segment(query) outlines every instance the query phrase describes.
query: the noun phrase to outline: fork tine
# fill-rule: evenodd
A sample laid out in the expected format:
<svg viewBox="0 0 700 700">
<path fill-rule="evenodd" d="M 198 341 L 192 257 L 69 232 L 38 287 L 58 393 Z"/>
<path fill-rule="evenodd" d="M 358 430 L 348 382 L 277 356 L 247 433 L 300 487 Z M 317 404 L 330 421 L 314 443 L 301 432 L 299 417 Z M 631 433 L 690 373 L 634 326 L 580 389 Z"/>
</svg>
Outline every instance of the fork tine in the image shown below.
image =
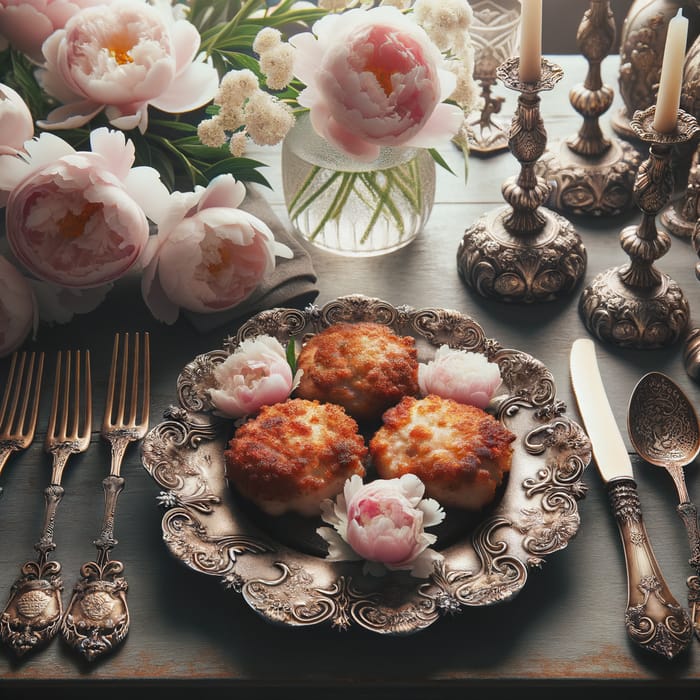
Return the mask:
<svg viewBox="0 0 700 700">
<path fill-rule="evenodd" d="M 92 407 L 90 357 L 90 351 L 86 350 L 83 357 L 80 350 L 72 351 L 59 351 L 57 355 L 52 402 L 47 431 L 47 446 L 50 440 L 80 440 L 81 446 L 90 435 Z"/>
<path fill-rule="evenodd" d="M 140 334 L 135 332 L 133 346 L 133 369 L 131 379 L 131 400 L 129 410 L 129 427 L 135 427 L 137 418 L 137 407 L 139 384 L 140 352 Z M 123 380 L 126 385 L 126 364 L 125 366 Z"/>
<path fill-rule="evenodd" d="M 103 424 L 103 430 L 110 430 L 117 427 L 133 429 L 148 423 L 150 399 L 150 358 L 149 335 L 146 331 L 142 336 L 138 332 L 134 334 L 131 352 L 129 344 L 129 333 L 115 334 Z"/>
<path fill-rule="evenodd" d="M 148 424 L 150 407 L 150 333 L 144 333 L 143 354 L 144 367 L 143 370 L 143 385 L 144 389 L 143 393 L 141 415 L 141 419 L 143 423 Z"/>
<path fill-rule="evenodd" d="M 27 352 L 14 352 L 0 409 L 0 439 L 14 439 L 24 447 L 28 446 L 33 438 L 36 425 L 43 372 L 44 352 L 29 354 L 29 362 L 27 367 Z M 31 409 L 28 416 L 27 412 L 31 401 Z M 19 405 L 19 414 L 16 413 Z"/>
<path fill-rule="evenodd" d="M 23 399 L 20 416 L 18 420 L 18 429 L 25 437 L 27 445 L 33 438 L 35 431 L 37 420 L 44 362 L 44 353 L 40 352 L 37 357 L 33 351 L 30 357 L 30 362 L 26 379 L 24 384 Z M 30 396 L 31 398 L 31 407 L 29 415 L 27 417 L 27 410 L 29 406 Z M 35 360 L 36 362 L 36 372 L 35 369 Z"/>
<path fill-rule="evenodd" d="M 2 404 L 0 408 L 0 425 L 4 425 L 4 431 L 11 432 L 11 427 L 14 420 L 14 414 L 20 393 L 16 389 L 12 392 L 13 386 L 16 382 L 16 369 L 19 356 L 17 352 L 13 352 L 11 360 L 11 364 L 3 397 Z M 10 416 L 6 418 L 6 412 L 11 396 L 13 397 L 12 404 L 10 411 Z M 20 373 L 23 372 L 25 354 L 21 354 L 21 366 Z"/>
<path fill-rule="evenodd" d="M 86 447 L 89 442 L 92 426 L 92 398 L 91 379 L 90 350 L 85 350 L 85 370 L 84 374 L 85 384 L 85 408 L 83 414 L 83 430 L 82 434 L 79 433 L 81 439 L 81 443 Z"/>
<path fill-rule="evenodd" d="M 61 370 L 63 353 L 59 351 L 56 358 L 56 363 L 54 377 L 54 381 L 51 406 L 47 428 L 46 441 L 46 446 L 48 449 L 50 437 L 56 435 L 56 425 L 58 413 L 58 403 L 61 392 Z"/>
<path fill-rule="evenodd" d="M 129 354 L 129 334 L 125 332 L 124 337 L 123 351 L 122 372 L 120 382 L 120 389 L 119 406 L 117 420 L 119 424 L 124 424 L 124 417 L 128 380 Z M 135 335 L 135 347 L 133 359 L 133 365 L 131 389 L 131 405 L 133 405 L 135 398 L 135 392 L 138 391 L 138 334 Z M 129 422 L 133 421 L 133 409 L 130 409 Z"/>
</svg>

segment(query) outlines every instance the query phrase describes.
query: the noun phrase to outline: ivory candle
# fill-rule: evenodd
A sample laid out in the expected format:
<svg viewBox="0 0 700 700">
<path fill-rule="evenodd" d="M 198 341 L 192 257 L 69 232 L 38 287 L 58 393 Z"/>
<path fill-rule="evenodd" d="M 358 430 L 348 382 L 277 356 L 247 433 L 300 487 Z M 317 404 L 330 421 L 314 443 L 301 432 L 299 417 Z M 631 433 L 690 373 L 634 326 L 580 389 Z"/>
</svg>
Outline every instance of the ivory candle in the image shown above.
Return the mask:
<svg viewBox="0 0 700 700">
<path fill-rule="evenodd" d="M 680 98 L 688 30 L 688 19 L 683 16 L 680 8 L 677 15 L 671 19 L 668 25 L 655 113 L 653 124 L 655 130 L 661 133 L 672 133 L 676 127 Z"/>
<path fill-rule="evenodd" d="M 541 75 L 542 14 L 542 0 L 521 0 L 520 48 L 519 59 L 519 77 L 522 82 L 535 82 L 539 80 Z"/>
</svg>

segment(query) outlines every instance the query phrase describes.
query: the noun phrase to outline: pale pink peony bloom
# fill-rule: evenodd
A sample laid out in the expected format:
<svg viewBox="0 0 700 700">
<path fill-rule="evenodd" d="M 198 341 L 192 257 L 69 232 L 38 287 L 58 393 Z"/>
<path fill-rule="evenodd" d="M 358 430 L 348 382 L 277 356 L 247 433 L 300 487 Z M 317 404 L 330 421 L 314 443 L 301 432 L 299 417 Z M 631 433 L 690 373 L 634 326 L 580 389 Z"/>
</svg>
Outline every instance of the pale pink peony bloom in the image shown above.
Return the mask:
<svg viewBox="0 0 700 700">
<path fill-rule="evenodd" d="M 4 257 L 0 255 L 0 357 L 4 357 L 19 348 L 32 331 L 36 332 L 38 321 L 38 312 L 36 299 L 29 281 L 23 276 L 21 272 Z"/>
<path fill-rule="evenodd" d="M 211 63 L 198 54 L 201 39 L 197 29 L 185 19 L 179 18 L 176 9 L 163 1 L 154 6 L 137 0 L 114 0 L 110 5 L 82 10 L 69 19 L 64 29 L 57 31 L 48 38 L 43 47 L 46 63 L 38 76 L 45 91 L 63 103 L 38 124 L 44 129 L 66 129 L 82 126 L 104 109 L 110 125 L 123 130 L 138 128 L 143 133 L 147 130 L 149 105 L 168 113 L 181 113 L 191 111 L 211 101 L 218 88 L 218 74 Z"/>
<path fill-rule="evenodd" d="M 405 474 L 398 478 L 386 480 L 378 479 L 363 485 L 362 478 L 356 474 L 346 481 L 343 492 L 334 500 L 327 499 L 322 502 L 322 519 L 333 527 L 321 527 L 316 530 L 328 543 L 328 560 L 337 561 L 365 559 L 365 573 L 382 576 L 387 570 L 408 570 L 414 577 L 425 578 L 431 574 L 435 564 L 444 557 L 438 552 L 428 547 L 437 541 L 437 535 L 425 533 L 425 528 L 439 524 L 446 514 L 437 501 L 423 498 L 425 486 L 415 474 Z"/>
<path fill-rule="evenodd" d="M 285 245 L 277 242 L 267 224 L 257 217 L 238 208 L 245 196 L 245 186 L 227 173 L 212 179 L 206 188 L 197 185 L 192 193 L 174 192 L 169 198 L 160 218 L 155 219 L 159 232 L 149 240 L 143 259 L 142 293 L 147 305 L 157 319 L 170 324 L 177 320 L 180 307 L 196 313 L 209 313 L 231 309 L 250 296 L 262 280 L 275 270 L 275 256 L 291 258 L 294 253 Z"/>
<path fill-rule="evenodd" d="M 44 59 L 42 52 L 42 44 L 55 30 L 63 28 L 70 17 L 83 8 L 98 5 L 108 4 L 110 0 L 0 0 L 0 32 L 15 49 L 25 54 L 36 63 L 42 63 Z"/>
<path fill-rule="evenodd" d="M 501 383 L 501 377 L 498 365 L 489 361 L 483 354 L 452 348 L 447 345 L 441 345 L 436 352 L 433 359 L 426 363 L 419 363 L 418 372 L 418 382 L 420 391 L 423 395 L 436 394 L 445 398 L 450 398 L 460 403 L 473 405 L 483 409 L 486 407 Z"/>
<path fill-rule="evenodd" d="M 0 83 L 0 154 L 15 154 L 23 149 L 24 142 L 32 138 L 34 134 L 34 127 L 33 118 L 28 107 L 20 95 L 7 85 Z"/>
<path fill-rule="evenodd" d="M 339 14 L 327 15 L 313 25 L 312 31 L 295 35 L 289 41 L 295 48 L 294 73 L 306 86 L 298 98 L 299 104 L 309 108 L 311 121 L 316 132 L 340 149 L 364 161 L 372 161 L 378 157 L 381 146 L 435 147 L 450 140 L 458 131 L 465 115 L 460 108 L 443 102 L 454 91 L 456 78 L 447 68 L 442 55 L 421 27 L 393 6 L 366 10 L 358 8 Z"/>
<path fill-rule="evenodd" d="M 0 83 L 0 155 L 19 153 L 23 148 L 24 142 L 32 138 L 34 131 L 33 118 L 29 109 L 20 95 L 7 85 Z M 4 207 L 7 203 L 8 193 L 0 190 L 0 207 Z"/>
<path fill-rule="evenodd" d="M 0 188 L 9 191 L 6 213 L 6 235 L 12 251 L 20 264 L 39 279 L 64 287 L 91 288 L 106 284 L 122 276 L 137 262 L 149 235 L 148 212 L 158 215 L 152 201 L 160 190 L 167 197 L 167 191 L 155 169 L 147 167 L 131 168 L 135 155 L 133 143 L 126 140 L 122 132 L 101 128 L 92 132 L 90 138 L 92 151 L 77 152 L 67 143 L 53 134 L 44 133 L 39 138 L 25 143 L 26 153 L 19 156 L 0 156 Z"/>
<path fill-rule="evenodd" d="M 213 404 L 217 411 L 233 418 L 238 418 L 255 413 L 264 405 L 270 405 L 285 401 L 298 384 L 302 369 L 294 375 L 287 360 L 284 346 L 274 337 L 265 335 L 244 339 L 233 353 L 214 369 L 213 375 L 217 386 L 208 391 Z"/>
</svg>

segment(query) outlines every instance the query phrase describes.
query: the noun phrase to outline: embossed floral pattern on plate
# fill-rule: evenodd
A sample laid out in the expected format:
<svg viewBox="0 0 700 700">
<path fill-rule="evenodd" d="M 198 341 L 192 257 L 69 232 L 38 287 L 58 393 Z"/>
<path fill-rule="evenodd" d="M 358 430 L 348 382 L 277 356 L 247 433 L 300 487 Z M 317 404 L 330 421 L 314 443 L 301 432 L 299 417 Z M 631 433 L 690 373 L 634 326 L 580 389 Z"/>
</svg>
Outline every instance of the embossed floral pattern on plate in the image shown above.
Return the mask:
<svg viewBox="0 0 700 700">
<path fill-rule="evenodd" d="M 397 306 L 364 295 L 351 295 L 303 310 L 280 308 L 263 311 L 242 325 L 237 334 L 225 339 L 221 348 L 198 356 L 185 366 L 177 380 L 177 401 L 142 441 L 143 466 L 162 488 L 157 500 L 167 509 L 162 521 L 163 539 L 173 555 L 197 572 L 217 576 L 266 620 L 292 626 L 326 623 L 339 630 L 355 624 L 377 633 L 396 634 L 413 633 L 466 606 L 486 606 L 510 599 L 524 587 L 530 569 L 543 565 L 546 556 L 566 547 L 581 525 L 577 504 L 587 491 L 581 477 L 591 458 L 590 443 L 583 429 L 566 415 L 566 405 L 558 399 L 552 375 L 542 363 L 523 351 L 503 348 L 497 341 L 487 338 L 478 322 L 454 310 Z M 382 577 L 364 576 L 361 562 L 328 562 L 312 542 L 306 547 L 303 530 L 298 540 L 279 534 L 295 528 L 271 528 L 271 518 L 258 517 L 238 499 L 225 481 L 223 452 L 234 427 L 212 413 L 207 390 L 213 384 L 212 371 L 245 337 L 267 334 L 300 345 L 305 338 L 336 322 L 369 320 L 386 324 L 399 334 L 415 336 L 420 361 L 427 361 L 441 343 L 484 354 L 499 365 L 504 384 L 492 403 L 493 413 L 518 435 L 510 474 L 494 506 L 470 521 L 448 511 L 456 523 L 436 544 L 445 559 L 428 579 L 417 579 L 402 571 Z"/>
</svg>

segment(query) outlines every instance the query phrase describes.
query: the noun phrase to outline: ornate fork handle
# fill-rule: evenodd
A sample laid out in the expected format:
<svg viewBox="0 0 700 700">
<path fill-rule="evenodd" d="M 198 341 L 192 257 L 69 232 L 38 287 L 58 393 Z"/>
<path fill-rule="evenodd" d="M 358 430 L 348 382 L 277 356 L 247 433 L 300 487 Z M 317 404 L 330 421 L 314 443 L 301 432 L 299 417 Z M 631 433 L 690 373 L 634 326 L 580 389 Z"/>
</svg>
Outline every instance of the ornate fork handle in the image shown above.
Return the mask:
<svg viewBox="0 0 700 700">
<path fill-rule="evenodd" d="M 110 560 L 110 553 L 119 541 L 114 536 L 114 522 L 118 498 L 124 487 L 125 479 L 117 474 L 111 473 L 102 480 L 105 500 L 101 533 L 94 543 L 98 552 L 96 560 L 84 563 L 80 570 L 80 577 L 74 586 L 73 593 L 61 625 L 62 635 L 66 642 L 84 656 L 88 661 L 92 661 L 116 647 L 127 635 L 131 623 L 126 598 L 128 584 L 123 575 L 124 567 L 121 561 Z M 112 472 L 117 471 L 127 445 L 134 437 L 127 436 L 111 439 L 112 455 Z"/>
<path fill-rule="evenodd" d="M 61 566 L 59 562 L 47 560 L 49 553 L 55 550 L 54 533 L 57 508 L 64 494 L 64 488 L 57 484 L 51 484 L 44 490 L 45 504 L 43 529 L 39 540 L 33 547 L 39 554 L 37 561 L 30 560 L 23 565 L 19 576 L 12 586 L 9 600 L 0 618 L 0 637 L 19 656 L 42 647 L 54 637 L 59 629 L 63 611 L 62 598 L 63 584 L 61 576 Z"/>
</svg>

